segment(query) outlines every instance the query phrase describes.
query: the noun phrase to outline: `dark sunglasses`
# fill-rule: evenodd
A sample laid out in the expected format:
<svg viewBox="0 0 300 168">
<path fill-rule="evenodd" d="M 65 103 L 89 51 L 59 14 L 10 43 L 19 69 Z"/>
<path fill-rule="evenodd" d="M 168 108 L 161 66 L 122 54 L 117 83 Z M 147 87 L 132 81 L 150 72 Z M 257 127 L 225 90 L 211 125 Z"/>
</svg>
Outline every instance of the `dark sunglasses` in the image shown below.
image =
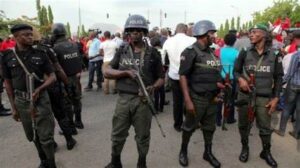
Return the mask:
<svg viewBox="0 0 300 168">
<path fill-rule="evenodd" d="M 127 30 L 129 31 L 127 32 L 143 32 L 145 30 L 138 28 L 131 28 Z"/>
</svg>

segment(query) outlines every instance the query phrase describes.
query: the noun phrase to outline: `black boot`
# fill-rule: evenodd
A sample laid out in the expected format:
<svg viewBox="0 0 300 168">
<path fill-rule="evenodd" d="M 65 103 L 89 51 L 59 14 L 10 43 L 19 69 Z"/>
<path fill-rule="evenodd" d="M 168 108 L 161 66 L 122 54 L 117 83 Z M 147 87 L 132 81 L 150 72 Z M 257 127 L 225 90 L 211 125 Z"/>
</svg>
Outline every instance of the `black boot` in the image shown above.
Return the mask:
<svg viewBox="0 0 300 168">
<path fill-rule="evenodd" d="M 137 168 L 147 168 L 146 163 L 146 157 L 139 157 L 137 165 Z"/>
<path fill-rule="evenodd" d="M 76 144 L 78 142 L 71 136 L 73 135 L 65 135 L 67 149 L 70 150 L 72 150 Z"/>
<path fill-rule="evenodd" d="M 111 162 L 106 166 L 104 167 L 107 168 L 122 168 L 122 163 L 121 162 L 120 155 L 116 156 L 112 156 Z"/>
<path fill-rule="evenodd" d="M 48 162 L 47 165 L 48 167 L 46 168 L 56 168 L 56 166 L 55 159 L 50 159 L 46 161 Z"/>
<path fill-rule="evenodd" d="M 249 157 L 249 151 L 248 140 L 242 140 L 242 150 L 240 154 L 239 159 L 241 162 L 247 162 Z"/>
<path fill-rule="evenodd" d="M 47 160 L 41 160 L 41 162 L 38 168 L 47 168 L 48 164 L 47 166 Z"/>
<path fill-rule="evenodd" d="M 205 151 L 203 155 L 203 159 L 207 161 L 215 168 L 220 168 L 221 166 L 220 162 L 216 159 L 212 153 L 212 146 L 210 143 L 209 145 L 205 145 Z"/>
<path fill-rule="evenodd" d="M 76 114 L 75 117 L 75 127 L 79 129 L 83 129 L 84 127 L 84 126 L 81 119 L 81 114 Z"/>
<path fill-rule="evenodd" d="M 263 146 L 263 150 L 260 154 L 260 157 L 266 161 L 268 165 L 272 167 L 273 168 L 277 168 L 277 163 L 272 156 L 270 150 L 271 145 L 269 144 L 264 143 Z"/>
<path fill-rule="evenodd" d="M 183 144 L 182 143 L 181 148 L 179 155 L 179 162 L 181 166 L 186 167 L 188 166 L 188 161 L 187 150 L 187 146 L 189 145 L 185 144 Z"/>
</svg>

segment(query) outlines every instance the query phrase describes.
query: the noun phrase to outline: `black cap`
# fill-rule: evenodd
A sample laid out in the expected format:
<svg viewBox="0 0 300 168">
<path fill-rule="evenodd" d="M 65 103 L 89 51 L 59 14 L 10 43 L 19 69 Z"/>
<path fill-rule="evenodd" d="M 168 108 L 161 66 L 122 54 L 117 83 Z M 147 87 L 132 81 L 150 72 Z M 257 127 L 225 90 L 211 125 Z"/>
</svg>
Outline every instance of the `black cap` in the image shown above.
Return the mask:
<svg viewBox="0 0 300 168">
<path fill-rule="evenodd" d="M 24 30 L 33 30 L 32 26 L 31 26 L 27 24 L 17 24 L 13 26 L 10 30 L 12 34 L 13 34 L 19 31 Z"/>
</svg>

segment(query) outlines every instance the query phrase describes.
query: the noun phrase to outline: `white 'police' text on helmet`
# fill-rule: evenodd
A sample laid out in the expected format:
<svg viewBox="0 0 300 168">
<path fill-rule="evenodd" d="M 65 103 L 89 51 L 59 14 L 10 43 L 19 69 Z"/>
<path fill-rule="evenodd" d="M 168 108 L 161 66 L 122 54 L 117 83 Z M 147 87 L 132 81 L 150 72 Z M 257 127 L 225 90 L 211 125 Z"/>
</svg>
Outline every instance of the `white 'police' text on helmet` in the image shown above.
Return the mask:
<svg viewBox="0 0 300 168">
<path fill-rule="evenodd" d="M 192 32 L 194 37 L 198 36 L 202 36 L 206 34 L 207 32 L 212 31 L 217 31 L 217 30 L 214 23 L 208 20 L 203 20 L 199 21 L 195 24 L 193 28 L 193 32 Z"/>
<path fill-rule="evenodd" d="M 124 28 L 124 31 L 127 32 L 129 32 L 127 31 L 133 28 L 137 28 L 142 29 L 147 33 L 149 28 L 148 26 L 148 22 L 143 16 L 139 15 L 131 15 L 131 17 L 130 15 L 126 21 Z"/>
</svg>

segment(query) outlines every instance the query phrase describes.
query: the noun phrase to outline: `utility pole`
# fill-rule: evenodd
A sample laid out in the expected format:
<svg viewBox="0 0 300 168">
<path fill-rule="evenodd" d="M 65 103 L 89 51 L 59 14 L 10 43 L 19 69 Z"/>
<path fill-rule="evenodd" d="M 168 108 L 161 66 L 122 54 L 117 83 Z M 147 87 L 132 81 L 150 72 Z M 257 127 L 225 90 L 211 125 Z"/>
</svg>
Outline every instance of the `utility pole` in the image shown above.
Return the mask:
<svg viewBox="0 0 300 168">
<path fill-rule="evenodd" d="M 79 10 L 78 12 L 79 16 L 79 27 L 78 32 L 79 30 L 78 34 L 81 35 L 82 30 L 80 29 L 82 29 L 81 18 L 81 13 L 80 4 L 80 0 L 78 0 L 79 7 L 78 11 Z"/>
<path fill-rule="evenodd" d="M 162 28 L 163 22 L 163 13 L 161 9 L 160 10 L 160 28 Z"/>
<path fill-rule="evenodd" d="M 187 19 L 187 13 L 185 9 L 184 14 L 184 22 L 186 25 Z"/>
</svg>

